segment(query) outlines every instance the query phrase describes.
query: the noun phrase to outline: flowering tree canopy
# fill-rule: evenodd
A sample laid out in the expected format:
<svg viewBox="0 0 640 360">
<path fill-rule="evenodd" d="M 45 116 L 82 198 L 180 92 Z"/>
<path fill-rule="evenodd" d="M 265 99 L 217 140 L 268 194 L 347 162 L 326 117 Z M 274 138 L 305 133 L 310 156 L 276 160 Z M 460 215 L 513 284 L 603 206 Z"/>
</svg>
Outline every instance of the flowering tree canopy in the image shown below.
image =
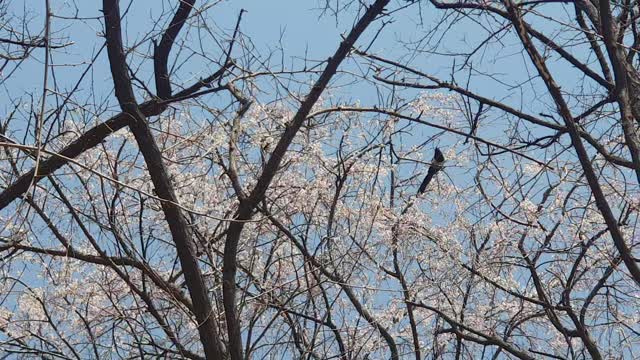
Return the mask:
<svg viewBox="0 0 640 360">
<path fill-rule="evenodd" d="M 1 87 L 0 151 L 0 355 L 11 358 L 82 359 L 138 358 L 243 359 L 263 358 L 354 359 L 582 359 L 634 358 L 640 349 L 640 237 L 636 231 L 640 206 L 640 42 L 638 1 L 570 0 L 536 1 L 380 0 L 290 1 L 282 11 L 277 3 L 243 4 L 213 0 L 165 0 L 156 2 L 15 1 L 0 1 L 0 81 Z M 280 26 L 280 39 L 268 40 L 264 33 Z M 306 43 L 300 48 L 286 42 L 293 37 Z"/>
</svg>

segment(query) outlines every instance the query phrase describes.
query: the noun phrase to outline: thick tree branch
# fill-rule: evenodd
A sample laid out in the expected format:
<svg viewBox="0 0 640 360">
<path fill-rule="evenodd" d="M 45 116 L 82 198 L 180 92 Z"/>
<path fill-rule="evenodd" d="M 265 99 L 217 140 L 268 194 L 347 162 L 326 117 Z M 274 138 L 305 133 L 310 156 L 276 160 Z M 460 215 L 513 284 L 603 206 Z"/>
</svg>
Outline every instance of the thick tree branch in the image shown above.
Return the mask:
<svg viewBox="0 0 640 360">
<path fill-rule="evenodd" d="M 545 62 L 536 49 L 528 35 L 521 21 L 521 16 L 518 9 L 511 0 L 503 0 L 517 31 L 517 33 L 531 60 L 537 69 L 556 105 L 558 112 L 564 120 L 584 173 L 601 214 L 605 220 L 614 243 L 632 277 L 639 286 L 640 284 L 640 269 L 624 239 L 623 235 L 601 187 L 589 156 L 581 140 L 578 128 L 558 86 L 546 66 Z"/>
<path fill-rule="evenodd" d="M 179 7 L 162 37 L 159 45 L 154 47 L 154 67 L 157 96 L 161 99 L 168 99 L 172 93 L 170 80 L 168 72 L 168 57 L 174 42 L 178 34 L 182 28 L 193 7 L 195 0 L 179 0 Z"/>
<path fill-rule="evenodd" d="M 129 121 L 129 125 L 142 153 L 157 194 L 166 201 L 160 202 L 174 241 L 187 287 L 193 304 L 200 337 L 207 359 L 221 359 L 223 352 L 214 321 L 213 310 L 203 276 L 199 267 L 189 227 L 180 209 L 177 205 L 178 201 L 163 161 L 162 154 L 155 141 L 144 116 L 136 102 L 127 69 L 126 60 L 123 48 L 118 0 L 103 0 L 103 5 L 105 16 L 106 36 L 109 61 L 115 89 L 116 96 L 122 109 Z"/>
<path fill-rule="evenodd" d="M 633 110 L 629 93 L 631 83 L 632 75 L 635 70 L 631 69 L 627 70 L 626 57 L 621 47 L 619 46 L 615 32 L 616 27 L 613 22 L 613 18 L 608 0 L 600 0 L 599 4 L 601 28 L 609 58 L 612 64 L 615 80 L 615 98 L 619 106 L 620 112 L 620 119 L 625 139 L 625 141 L 631 155 L 638 183 L 640 186 L 640 144 L 636 127 L 636 123 L 633 120 Z"/>
<path fill-rule="evenodd" d="M 334 54 L 328 61 L 326 67 L 302 103 L 277 144 L 255 186 L 246 200 L 241 202 L 236 217 L 239 221 L 230 223 L 225 244 L 223 276 L 223 291 L 225 314 L 229 339 L 230 355 L 233 360 L 243 360 L 239 318 L 236 307 L 236 294 L 235 281 L 237 265 L 237 251 L 241 233 L 244 227 L 244 221 L 251 219 L 254 209 L 263 198 L 266 191 L 278 170 L 286 152 L 289 146 L 315 104 L 342 62 L 346 58 L 356 41 L 366 29 L 383 11 L 389 0 L 376 0 L 367 10 L 340 45 Z"/>
</svg>

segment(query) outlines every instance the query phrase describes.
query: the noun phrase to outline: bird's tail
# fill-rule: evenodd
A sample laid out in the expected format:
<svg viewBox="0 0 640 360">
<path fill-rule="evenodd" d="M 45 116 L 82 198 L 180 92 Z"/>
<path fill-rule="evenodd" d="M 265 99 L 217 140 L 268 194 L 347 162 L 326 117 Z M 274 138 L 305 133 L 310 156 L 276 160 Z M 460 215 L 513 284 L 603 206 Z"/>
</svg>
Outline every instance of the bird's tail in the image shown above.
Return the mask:
<svg viewBox="0 0 640 360">
<path fill-rule="evenodd" d="M 418 191 L 420 195 L 421 194 L 424 193 L 428 185 L 431 181 L 437 171 L 433 168 L 429 168 L 429 170 Z"/>
</svg>

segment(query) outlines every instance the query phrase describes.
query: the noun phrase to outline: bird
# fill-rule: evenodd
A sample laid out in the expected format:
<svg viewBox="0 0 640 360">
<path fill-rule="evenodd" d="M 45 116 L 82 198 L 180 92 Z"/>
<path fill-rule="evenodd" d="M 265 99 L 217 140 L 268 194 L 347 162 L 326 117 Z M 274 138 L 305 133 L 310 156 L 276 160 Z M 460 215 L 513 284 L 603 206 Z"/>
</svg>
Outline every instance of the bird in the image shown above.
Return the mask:
<svg viewBox="0 0 640 360">
<path fill-rule="evenodd" d="M 445 159 L 443 154 L 440 149 L 436 147 L 434 156 L 430 166 L 427 174 L 419 188 L 418 194 L 423 194 L 425 191 L 428 185 L 432 179 L 438 171 L 442 170 Z"/>
</svg>

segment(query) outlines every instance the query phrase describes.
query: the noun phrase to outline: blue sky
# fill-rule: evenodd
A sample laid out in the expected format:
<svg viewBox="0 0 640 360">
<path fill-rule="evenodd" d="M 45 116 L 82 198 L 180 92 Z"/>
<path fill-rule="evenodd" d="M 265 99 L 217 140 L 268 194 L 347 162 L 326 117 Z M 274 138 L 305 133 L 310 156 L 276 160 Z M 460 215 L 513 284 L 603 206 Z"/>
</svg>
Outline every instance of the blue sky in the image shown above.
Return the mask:
<svg viewBox="0 0 640 360">
<path fill-rule="evenodd" d="M 341 11 L 337 17 L 322 11 L 323 1 L 276 0 L 272 1 L 237 0 L 222 2 L 207 12 L 213 26 L 231 33 L 240 9 L 245 9 L 241 29 L 263 55 L 282 46 L 284 64 L 300 63 L 303 57 L 317 60 L 325 59 L 333 53 L 340 40 L 340 34 L 347 32 L 356 18 L 355 5 Z M 55 35 L 67 37 L 60 42 L 73 41 L 73 45 L 62 51 L 55 51 L 52 63 L 56 65 L 57 82 L 64 88 L 73 86 L 84 66 L 68 66 L 88 61 L 103 44 L 103 39 L 99 37 L 102 28 L 101 23 L 94 18 L 100 16 L 101 1 L 76 1 L 79 16 L 91 18 L 81 22 L 53 18 L 53 27 Z M 475 65 L 478 70 L 507 79 L 512 88 L 506 89 L 495 86 L 495 82 L 485 76 L 475 75 L 469 87 L 499 99 L 513 95 L 525 98 L 536 95 L 524 80 L 528 71 L 522 71 L 528 62 L 524 55 L 513 51 L 508 45 L 513 45 L 515 38 L 511 36 L 505 40 L 504 47 L 499 43 L 489 48 L 495 51 L 476 56 Z M 393 58 L 397 54 L 404 54 L 403 43 L 418 41 L 423 35 L 444 13 L 425 3 L 419 9 L 415 6 L 400 11 L 384 21 L 391 20 L 370 51 Z M 129 46 L 139 41 L 153 28 L 153 24 L 165 10 L 175 6 L 175 1 L 137 1 L 132 3 L 124 20 L 126 40 Z M 34 58 L 40 61 L 26 61 L 19 76 L 2 82 L 3 91 L 14 98 L 41 88 L 43 72 L 43 50 L 35 50 Z M 443 39 L 440 50 L 470 51 L 478 40 L 487 35 L 477 26 L 464 21 Z M 412 64 L 423 71 L 448 80 L 453 62 L 451 58 L 423 53 L 416 54 Z M 44 2 L 9 1 L 10 11 L 22 12 L 24 6 L 32 16 L 31 31 L 36 32 L 42 30 Z M 560 82 L 568 86 L 575 86 L 575 72 L 567 65 L 554 66 L 552 61 L 551 66 Z M 108 66 L 105 53 L 98 58 L 98 66 L 93 67 L 91 74 L 97 81 L 110 81 Z M 75 15 L 75 9 L 60 1 L 52 1 L 53 13 L 69 16 Z M 362 86 L 356 94 L 350 94 L 354 98 L 375 100 L 375 92 Z M 378 20 L 357 43 L 361 46 L 366 45 L 381 25 Z M 203 70 L 196 65 L 183 67 L 181 75 L 188 79 L 188 73 L 199 73 Z M 11 106 L 0 99 L 0 111 L 7 111 Z M 407 2 L 395 0 L 389 8 L 394 9 Z M 121 1 L 122 11 L 130 6 L 130 1 Z M 218 51 L 216 43 L 203 45 L 210 46 L 212 52 Z M 458 81 L 463 83 L 467 75 L 460 73 Z M 552 25 L 546 24 L 541 27 L 552 32 Z M 148 40 L 140 49 L 146 51 L 149 45 Z M 170 16 L 163 16 L 165 26 Z M 100 86 L 98 90 L 105 91 L 108 86 Z M 156 34 L 162 29 L 156 28 Z M 524 102 L 525 107 L 531 105 Z"/>
</svg>

